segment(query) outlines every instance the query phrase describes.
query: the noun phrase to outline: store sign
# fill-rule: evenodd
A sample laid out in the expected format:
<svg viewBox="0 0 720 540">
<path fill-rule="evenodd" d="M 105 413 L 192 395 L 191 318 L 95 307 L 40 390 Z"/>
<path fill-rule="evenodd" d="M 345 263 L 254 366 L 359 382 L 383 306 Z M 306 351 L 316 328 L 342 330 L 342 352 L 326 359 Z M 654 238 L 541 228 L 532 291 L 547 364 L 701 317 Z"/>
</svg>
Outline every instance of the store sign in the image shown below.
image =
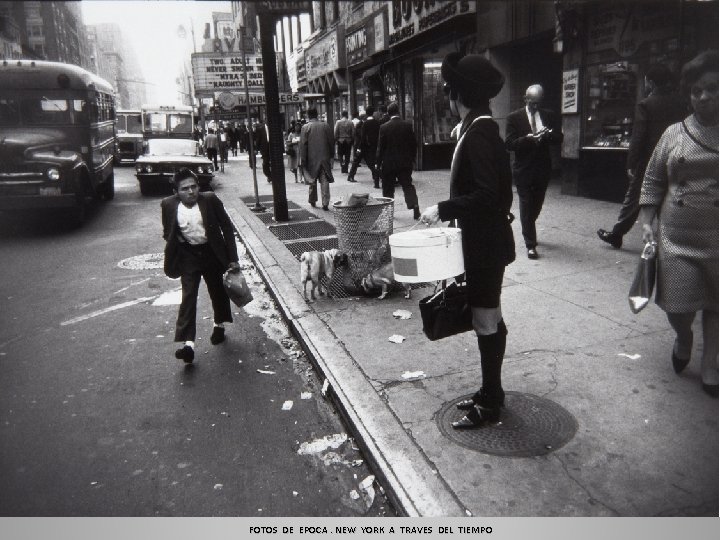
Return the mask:
<svg viewBox="0 0 720 540">
<path fill-rule="evenodd" d="M 614 9 L 600 9 L 588 18 L 587 42 L 587 49 L 589 53 L 608 50 L 614 50 L 623 58 L 637 53 L 642 45 L 654 41 L 670 39 L 677 35 L 681 18 L 677 6 L 669 6 L 652 4 L 647 6 L 642 3 L 634 3 L 626 7 Z"/>
<path fill-rule="evenodd" d="M 368 41 L 367 37 L 368 33 L 366 27 L 362 27 L 350 34 L 346 35 L 345 39 L 347 60 L 347 65 L 353 65 L 363 61 L 364 59 L 368 57 L 368 49 L 367 51 Z"/>
<path fill-rule="evenodd" d="M 308 80 L 312 80 L 344 67 L 344 51 L 339 50 L 340 43 L 338 37 L 338 31 L 333 31 L 306 50 L 305 55 L 306 76 Z M 341 57 L 343 61 L 341 66 Z"/>
<path fill-rule="evenodd" d="M 191 59 L 195 88 L 196 92 L 245 89 L 242 55 L 225 55 L 213 53 L 192 53 Z M 246 55 L 248 88 L 259 89 L 265 88 L 262 70 L 262 55 Z"/>
<path fill-rule="evenodd" d="M 384 8 L 382 11 L 372 14 L 364 20 L 359 28 L 346 30 L 345 43 L 347 66 L 352 66 L 360 63 L 373 55 L 386 49 L 387 23 L 387 12 Z"/>
<path fill-rule="evenodd" d="M 393 46 L 424 32 L 454 17 L 475 12 L 476 8 L 476 2 L 467 0 L 443 1 L 425 2 L 427 1 L 392 0 L 392 14 L 390 18 L 389 45 Z"/>
<path fill-rule="evenodd" d="M 216 92 L 214 95 L 215 99 L 218 100 L 222 108 L 228 110 L 238 106 L 244 106 L 249 103 L 251 105 L 266 105 L 266 94 L 252 93 L 246 97 L 245 92 Z M 296 93 L 279 93 L 279 105 L 299 104 L 303 102 L 304 94 Z"/>
<path fill-rule="evenodd" d="M 579 79 L 579 71 L 578 69 L 563 71 L 562 88 L 562 97 L 561 114 L 571 114 L 579 112 L 578 111 Z"/>
</svg>

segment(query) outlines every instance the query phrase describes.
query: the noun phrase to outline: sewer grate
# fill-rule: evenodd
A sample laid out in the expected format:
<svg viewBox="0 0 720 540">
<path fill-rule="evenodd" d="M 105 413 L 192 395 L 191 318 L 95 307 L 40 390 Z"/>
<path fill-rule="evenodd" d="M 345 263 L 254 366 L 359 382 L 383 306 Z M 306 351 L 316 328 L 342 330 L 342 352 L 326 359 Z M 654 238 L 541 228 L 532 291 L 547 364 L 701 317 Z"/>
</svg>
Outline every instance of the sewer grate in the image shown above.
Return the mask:
<svg viewBox="0 0 720 540">
<path fill-rule="evenodd" d="M 276 222 L 274 218 L 274 214 L 271 212 L 258 213 L 257 216 L 265 225 L 281 225 L 284 223 L 297 222 L 301 221 L 316 220 L 320 219 L 318 216 L 304 209 L 291 209 L 289 212 L 289 222 Z"/>
<path fill-rule="evenodd" d="M 436 422 L 442 434 L 454 442 L 469 449 L 488 454 L 509 457 L 528 457 L 545 455 L 563 446 L 572 439 L 578 428 L 577 421 L 569 412 L 553 401 L 533 395 L 516 392 L 506 392 L 505 403 L 499 423 L 477 429 L 457 430 L 452 428 L 451 423 L 462 418 L 464 411 L 458 410 L 455 405 L 458 401 L 471 398 L 472 394 L 460 397 L 443 405 L 442 409 L 436 414 Z"/>
<path fill-rule="evenodd" d="M 268 228 L 278 239 L 285 241 L 306 238 L 310 238 L 332 236 L 336 234 L 335 226 L 323 220 L 315 220 L 311 222 L 302 222 L 298 223 L 288 222 L 274 224 Z"/>
</svg>

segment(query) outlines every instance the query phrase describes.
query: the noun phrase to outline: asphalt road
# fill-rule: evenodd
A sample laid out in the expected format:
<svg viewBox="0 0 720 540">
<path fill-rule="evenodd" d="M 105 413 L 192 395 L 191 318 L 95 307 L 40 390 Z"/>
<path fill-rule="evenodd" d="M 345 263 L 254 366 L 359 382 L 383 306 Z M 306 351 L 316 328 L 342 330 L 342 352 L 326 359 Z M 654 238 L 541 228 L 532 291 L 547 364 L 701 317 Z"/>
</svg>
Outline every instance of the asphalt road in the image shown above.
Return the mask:
<svg viewBox="0 0 720 540">
<path fill-rule="evenodd" d="M 22 217 L 0 214 L 0 508 L 1 516 L 372 516 L 393 515 L 376 482 L 368 491 L 361 487 L 371 472 L 334 411 L 321 395 L 321 385 L 298 346 L 287 331 L 249 260 L 240 258 L 257 299 L 244 310 L 239 309 L 224 344 L 211 346 L 212 313 L 206 291 L 201 288 L 195 365 L 187 367 L 174 358 L 173 330 L 180 282 L 167 279 L 161 269 L 160 195 L 141 197 L 132 168 L 116 168 L 116 199 L 92 208 L 84 228 L 67 228 L 59 217 Z"/>
</svg>

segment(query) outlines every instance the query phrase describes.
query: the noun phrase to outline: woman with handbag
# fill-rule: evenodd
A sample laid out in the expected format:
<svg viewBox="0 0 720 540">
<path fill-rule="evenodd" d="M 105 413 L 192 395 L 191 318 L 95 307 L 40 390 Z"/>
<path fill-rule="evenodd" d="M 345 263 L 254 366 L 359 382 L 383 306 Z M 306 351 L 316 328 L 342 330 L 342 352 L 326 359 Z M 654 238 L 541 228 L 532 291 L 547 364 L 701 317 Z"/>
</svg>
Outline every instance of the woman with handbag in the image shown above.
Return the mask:
<svg viewBox="0 0 720 540">
<path fill-rule="evenodd" d="M 471 399 L 458 402 L 457 407 L 468 412 L 461 420 L 452 424 L 455 429 L 476 428 L 498 420 L 505 396 L 501 381 L 501 370 L 505 349 L 507 330 L 501 313 L 500 296 L 505 267 L 515 259 L 515 248 L 511 226 L 512 180 L 509 157 L 499 133 L 498 126 L 491 116 L 489 100 L 498 94 L 504 83 L 504 76 L 485 58 L 476 54 L 465 56 L 451 52 L 443 61 L 441 72 L 449 98 L 451 111 L 462 118 L 458 142 L 453 155 L 450 178 L 450 198 L 426 209 L 420 218 L 423 223 L 428 224 L 456 219 L 462 233 L 463 252 L 469 304 L 472 312 L 473 328 L 477 335 L 481 358 L 482 386 Z"/>
<path fill-rule="evenodd" d="M 658 241 L 656 304 L 665 311 L 676 336 L 671 356 L 674 371 L 679 375 L 690 362 L 693 342 L 692 324 L 697 311 L 702 311 L 703 347 L 701 373 L 703 391 L 718 398 L 718 55 L 717 51 L 705 51 L 683 66 L 681 86 L 684 94 L 689 96 L 692 114 L 683 121 L 669 126 L 655 148 L 644 176 L 640 200 L 640 218 L 645 242 Z M 651 227 L 657 217 L 657 233 Z"/>
</svg>

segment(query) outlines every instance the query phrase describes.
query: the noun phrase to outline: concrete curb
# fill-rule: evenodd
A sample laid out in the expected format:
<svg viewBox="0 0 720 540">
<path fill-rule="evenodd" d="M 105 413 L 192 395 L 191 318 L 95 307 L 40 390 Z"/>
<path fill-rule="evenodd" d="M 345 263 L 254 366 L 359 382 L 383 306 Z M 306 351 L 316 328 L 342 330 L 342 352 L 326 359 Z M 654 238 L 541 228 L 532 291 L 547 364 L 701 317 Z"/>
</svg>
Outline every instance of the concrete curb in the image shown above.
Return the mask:
<svg viewBox="0 0 720 540">
<path fill-rule="evenodd" d="M 226 204 L 227 211 L 250 257 L 279 307 L 284 319 L 304 350 L 316 370 L 329 384 L 328 396 L 343 416 L 353 436 L 366 457 L 370 466 L 398 513 L 408 517 L 456 517 L 468 515 L 455 493 L 450 489 L 381 397 L 340 340 L 305 301 L 292 276 L 299 273 L 297 262 L 281 241 L 274 237 L 244 204 Z"/>
</svg>

